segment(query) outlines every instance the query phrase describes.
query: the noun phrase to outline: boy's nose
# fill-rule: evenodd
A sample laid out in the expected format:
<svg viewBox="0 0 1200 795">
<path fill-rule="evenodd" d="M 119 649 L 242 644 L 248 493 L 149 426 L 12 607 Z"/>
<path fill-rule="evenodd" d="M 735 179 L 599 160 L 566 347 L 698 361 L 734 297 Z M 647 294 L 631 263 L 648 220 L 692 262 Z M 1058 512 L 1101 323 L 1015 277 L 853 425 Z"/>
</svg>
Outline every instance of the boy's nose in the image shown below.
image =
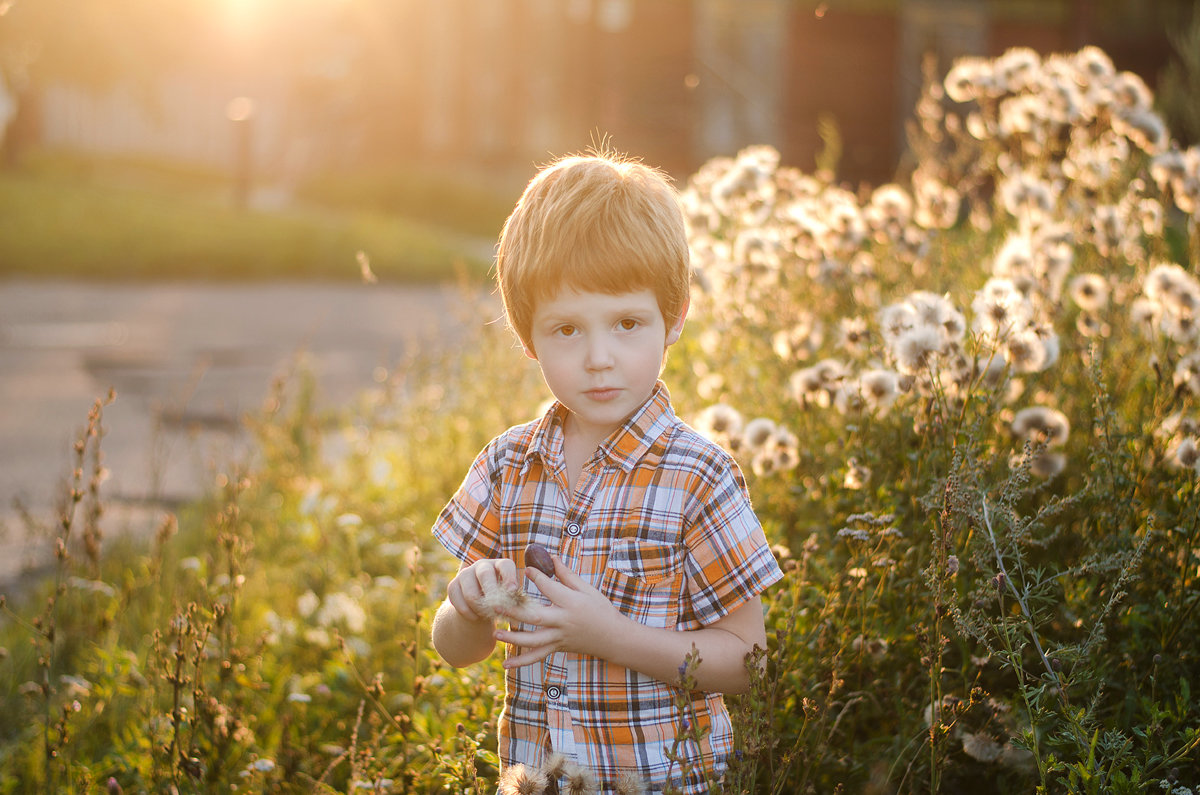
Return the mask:
<svg viewBox="0 0 1200 795">
<path fill-rule="evenodd" d="M 612 366 L 613 362 L 612 352 L 606 341 L 600 337 L 594 337 L 588 341 L 584 365 L 589 370 L 599 370 L 606 369 Z"/>
</svg>

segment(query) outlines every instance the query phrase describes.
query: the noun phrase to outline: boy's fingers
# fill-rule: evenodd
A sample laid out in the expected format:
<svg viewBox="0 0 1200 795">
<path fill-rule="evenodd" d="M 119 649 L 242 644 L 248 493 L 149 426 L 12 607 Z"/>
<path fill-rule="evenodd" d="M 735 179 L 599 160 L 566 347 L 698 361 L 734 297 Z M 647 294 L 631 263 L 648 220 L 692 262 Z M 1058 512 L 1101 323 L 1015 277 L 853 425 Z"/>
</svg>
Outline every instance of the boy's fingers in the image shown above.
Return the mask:
<svg viewBox="0 0 1200 795">
<path fill-rule="evenodd" d="M 516 587 L 519 583 L 515 562 L 506 558 L 497 560 L 495 571 L 498 578 L 502 583 L 510 587 Z"/>
<path fill-rule="evenodd" d="M 564 563 L 557 558 L 554 558 L 555 574 L 559 581 L 573 590 L 579 590 L 588 586 L 587 582 Z"/>
<path fill-rule="evenodd" d="M 554 647 L 549 645 L 528 649 L 524 649 L 522 653 L 518 655 L 507 657 L 503 663 L 503 667 L 507 669 L 515 668 L 536 663 L 542 660 L 554 651 Z"/>
<path fill-rule="evenodd" d="M 477 621 L 481 620 L 481 616 L 474 610 L 470 602 L 465 596 L 460 589 L 456 589 L 450 588 L 447 594 L 447 598 L 453 608 L 461 615 L 471 621 Z"/>
<path fill-rule="evenodd" d="M 572 590 L 572 583 L 565 581 L 561 576 L 558 582 L 535 567 L 528 567 L 525 574 L 552 603 L 557 604 Z M 571 572 L 565 565 L 556 562 L 556 574 L 563 572 Z M 579 578 L 571 573 L 575 582 L 583 582 Z"/>
<path fill-rule="evenodd" d="M 511 621 L 537 626 L 542 626 L 546 619 L 542 612 L 540 605 L 534 604 L 528 604 L 525 606 L 515 606 L 504 610 L 504 617 Z"/>
</svg>

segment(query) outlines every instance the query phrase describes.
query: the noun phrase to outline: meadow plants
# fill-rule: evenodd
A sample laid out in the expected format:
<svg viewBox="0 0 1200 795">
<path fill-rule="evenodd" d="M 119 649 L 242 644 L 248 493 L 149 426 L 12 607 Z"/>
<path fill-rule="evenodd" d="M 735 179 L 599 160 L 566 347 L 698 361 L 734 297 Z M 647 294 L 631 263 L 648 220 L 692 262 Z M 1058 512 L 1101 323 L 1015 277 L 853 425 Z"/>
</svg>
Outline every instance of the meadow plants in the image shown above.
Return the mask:
<svg viewBox="0 0 1200 795">
<path fill-rule="evenodd" d="M 741 460 L 786 578 L 764 596 L 769 643 L 749 660 L 754 687 L 732 701 L 738 746 L 719 791 L 731 793 L 1198 792 L 1200 784 L 1200 711 L 1193 699 L 1200 631 L 1200 281 L 1200 149 L 1175 145 L 1140 78 L 1117 71 L 1101 50 L 1042 57 L 1026 49 L 957 63 L 943 79 L 928 81 L 911 128 L 913 169 L 902 181 L 858 190 L 783 165 L 776 150 L 759 146 L 706 163 L 683 189 L 696 270 L 691 316 L 665 372 L 680 414 Z M 59 534 L 58 574 L 41 592 L 6 606 L 0 632 L 0 792 L 53 787 L 81 791 L 532 792 L 551 790 L 546 771 L 515 770 L 500 781 L 494 743 L 502 677 L 495 659 L 463 672 L 446 668 L 428 646 L 428 623 L 454 565 L 430 540 L 428 527 L 477 450 L 502 427 L 534 416 L 545 389 L 488 306 L 467 320 L 480 334 L 443 358 L 400 362 L 346 412 L 318 411 L 302 376 L 277 391 L 252 424 L 256 455 L 225 472 L 210 498 L 164 521 L 150 551 L 114 553 L 82 453 Z M 679 747 L 701 738 L 681 707 Z M 595 789 L 587 771 L 571 771 L 580 793 Z M 82 452 L 103 434 L 84 434 Z"/>
<path fill-rule="evenodd" d="M 693 414 L 696 425 L 733 451 L 753 474 L 760 512 L 800 578 L 767 599 L 776 631 L 766 655 L 769 730 L 747 723 L 757 791 L 1014 791 L 1131 792 L 1199 786 L 1197 713 L 1186 698 L 1198 669 L 1194 644 L 1200 540 L 1197 536 L 1197 420 L 1200 289 L 1200 150 L 1173 143 L 1141 78 L 1116 69 L 1100 49 L 1044 57 L 1026 49 L 957 62 L 942 81 L 928 81 L 910 131 L 914 166 L 908 180 L 857 191 L 780 164 L 778 152 L 763 146 L 711 161 L 691 179 L 684 194 L 699 284 L 692 321 L 697 343 L 680 373 L 707 402 Z"/>
</svg>

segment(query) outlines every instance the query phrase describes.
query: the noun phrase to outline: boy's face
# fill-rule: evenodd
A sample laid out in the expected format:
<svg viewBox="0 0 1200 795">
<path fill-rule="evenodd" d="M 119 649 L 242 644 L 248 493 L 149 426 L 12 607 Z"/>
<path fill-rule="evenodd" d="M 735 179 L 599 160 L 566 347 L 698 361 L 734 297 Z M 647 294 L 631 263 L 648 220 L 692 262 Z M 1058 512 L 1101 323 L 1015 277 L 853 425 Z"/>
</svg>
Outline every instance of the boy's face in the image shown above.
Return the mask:
<svg viewBox="0 0 1200 795">
<path fill-rule="evenodd" d="M 532 350 L 526 347 L 526 354 L 538 361 L 545 380 L 556 399 L 570 411 L 567 430 L 598 444 L 647 400 L 659 376 L 666 348 L 679 338 L 683 324 L 682 316 L 667 329 L 654 292 L 649 289 L 619 294 L 581 292 L 565 288 L 552 298 L 539 302 L 533 313 L 530 335 Z"/>
</svg>

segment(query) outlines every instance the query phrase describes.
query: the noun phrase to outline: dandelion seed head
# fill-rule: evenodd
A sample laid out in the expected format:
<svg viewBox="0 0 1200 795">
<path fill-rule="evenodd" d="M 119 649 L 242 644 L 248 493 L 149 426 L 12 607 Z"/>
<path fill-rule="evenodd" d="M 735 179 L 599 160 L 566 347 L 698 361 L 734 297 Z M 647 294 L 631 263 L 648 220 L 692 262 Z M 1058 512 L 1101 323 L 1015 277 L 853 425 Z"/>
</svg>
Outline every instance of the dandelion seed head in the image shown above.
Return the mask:
<svg viewBox="0 0 1200 795">
<path fill-rule="evenodd" d="M 636 773 L 631 771 L 621 771 L 616 779 L 615 786 L 617 795 L 648 795 L 647 783 Z"/>
<path fill-rule="evenodd" d="M 1113 128 L 1127 138 L 1140 149 L 1150 155 L 1165 151 L 1170 143 L 1170 136 L 1165 122 L 1161 116 L 1148 106 L 1136 106 L 1123 109 L 1113 116 Z"/>
<path fill-rule="evenodd" d="M 964 732 L 962 738 L 963 752 L 975 760 L 987 763 L 994 762 L 1001 756 L 1002 746 L 984 732 Z"/>
<path fill-rule="evenodd" d="M 833 404 L 835 409 L 842 415 L 856 415 L 867 409 L 868 403 L 863 391 L 860 379 L 849 379 L 840 384 L 834 396 Z"/>
<path fill-rule="evenodd" d="M 1107 280 L 1101 275 L 1094 273 L 1083 273 L 1072 279 L 1069 288 L 1069 293 L 1076 304 L 1086 312 L 1098 312 L 1106 307 L 1110 296 L 1110 289 Z"/>
<path fill-rule="evenodd" d="M 915 327 L 918 321 L 916 310 L 906 301 L 885 306 L 880 313 L 880 322 L 881 332 L 886 343 L 893 344 L 906 332 Z"/>
<path fill-rule="evenodd" d="M 500 582 L 496 582 L 484 591 L 477 606 L 484 616 L 493 619 L 501 618 L 528 603 L 528 596 L 519 585 L 513 586 Z"/>
<path fill-rule="evenodd" d="M 776 423 L 768 417 L 759 417 L 748 421 L 743 430 L 743 439 L 746 447 L 753 451 L 766 447 L 771 439 L 776 429 Z"/>
<path fill-rule="evenodd" d="M 914 195 L 916 206 L 913 220 L 918 225 L 927 229 L 947 229 L 953 226 L 958 219 L 962 198 L 957 190 L 934 177 L 918 169 L 913 176 Z"/>
<path fill-rule="evenodd" d="M 777 331 L 772 337 L 772 347 L 778 357 L 787 362 L 797 362 L 809 359 L 820 347 L 824 340 L 823 324 L 816 316 L 809 312 L 800 312 L 796 323 L 788 328 Z"/>
<path fill-rule="evenodd" d="M 768 477 L 775 474 L 778 470 L 778 461 L 773 451 L 766 449 L 755 451 L 751 460 L 751 471 L 758 477 Z"/>
<path fill-rule="evenodd" d="M 1167 452 L 1167 460 L 1172 469 L 1186 469 L 1200 471 L 1200 441 L 1194 436 L 1189 435 L 1181 438 L 1171 444 Z"/>
<path fill-rule="evenodd" d="M 842 318 L 839 322 L 839 343 L 841 347 L 851 354 L 862 353 L 871 338 L 867 320 L 861 317 L 853 317 L 851 318 Z"/>
<path fill-rule="evenodd" d="M 718 403 L 706 408 L 696 417 L 695 426 L 700 433 L 713 440 L 719 442 L 740 434 L 744 426 L 743 416 L 733 407 L 723 403 Z"/>
<path fill-rule="evenodd" d="M 948 72 L 943 82 L 946 95 L 955 102 L 962 103 L 990 93 L 994 84 L 991 63 L 985 59 L 978 57 L 964 57 L 956 60 Z"/>
<path fill-rule="evenodd" d="M 1043 371 L 1049 368 L 1057 358 L 1057 337 L 1043 337 L 1037 328 L 1027 327 L 1012 334 L 1008 337 L 1003 350 L 1004 356 L 1015 371 L 1023 373 L 1034 373 Z"/>
<path fill-rule="evenodd" d="M 871 477 L 871 472 L 870 468 L 863 465 L 854 457 L 848 458 L 846 472 L 843 479 L 843 487 L 849 490 L 860 490 L 865 488 Z"/>
<path fill-rule="evenodd" d="M 943 350 L 944 342 L 938 328 L 930 326 L 920 325 L 906 332 L 897 340 L 892 348 L 897 368 L 900 372 L 913 375 L 926 372 L 931 368 L 937 355 Z"/>
<path fill-rule="evenodd" d="M 500 775 L 498 791 L 501 795 L 542 795 L 548 790 L 549 780 L 546 773 L 541 770 L 530 768 L 521 764 L 506 766 Z"/>
<path fill-rule="evenodd" d="M 1065 414 L 1053 408 L 1041 406 L 1035 406 L 1023 409 L 1017 412 L 1010 425 L 1013 434 L 1020 439 L 1025 439 L 1038 443 L 1045 443 L 1051 447 L 1061 446 L 1068 438 L 1071 424 Z"/>
<path fill-rule="evenodd" d="M 1173 382 L 1176 388 L 1183 388 L 1194 395 L 1200 395 L 1200 350 L 1189 353 L 1182 357 L 1177 364 L 1173 376 Z"/>
<path fill-rule="evenodd" d="M 810 367 L 796 371 L 789 378 L 789 392 L 792 398 L 801 404 L 814 404 L 824 408 L 829 407 L 838 388 L 842 381 L 850 376 L 849 370 L 843 363 L 834 359 L 825 359 Z"/>
<path fill-rule="evenodd" d="M 1057 191 L 1054 186 L 1032 174 L 1018 172 L 1004 178 L 999 187 L 999 196 L 1003 207 L 1013 216 L 1040 216 L 1048 214 L 1053 211 L 1057 198 Z"/>
<path fill-rule="evenodd" d="M 1064 454 L 1054 451 L 1044 451 L 1033 456 L 1030 462 L 1030 472 L 1037 477 L 1048 480 L 1058 475 L 1065 469 L 1067 460 Z"/>
<path fill-rule="evenodd" d="M 974 313 L 973 329 L 978 335 L 991 340 L 1001 340 L 1016 330 L 1025 327 L 1032 318 L 1032 307 L 1028 299 L 1016 287 L 1010 279 L 992 278 L 976 294 L 972 303 L 972 309 Z"/>
<path fill-rule="evenodd" d="M 1089 80 L 1100 80 L 1112 77 L 1117 72 L 1110 58 L 1104 50 L 1094 45 L 1086 45 L 1073 55 L 1074 66 Z"/>
<path fill-rule="evenodd" d="M 966 325 L 964 317 L 948 298 L 926 291 L 918 291 L 911 293 L 904 302 L 911 307 L 915 315 L 916 321 L 915 325 L 923 325 L 935 327 L 941 330 L 944 341 L 950 342 L 959 340 L 965 333 Z"/>
<path fill-rule="evenodd" d="M 901 376 L 893 371 L 878 369 L 872 369 L 863 372 L 859 377 L 860 392 L 869 410 L 879 413 L 885 412 L 895 403 L 901 392 Z"/>
<path fill-rule="evenodd" d="M 597 778 L 590 770 L 572 762 L 567 762 L 565 772 L 565 785 L 562 789 L 564 795 L 598 795 L 599 785 Z"/>
<path fill-rule="evenodd" d="M 1041 65 L 1041 56 L 1029 47 L 1013 47 L 994 60 L 994 71 L 998 83 L 1008 92 L 1017 93 L 1025 91 L 1036 85 L 1036 75 Z"/>
<path fill-rule="evenodd" d="M 1082 312 L 1077 316 L 1076 323 L 1076 329 L 1082 336 L 1090 338 L 1106 338 L 1110 336 L 1112 330 L 1110 325 L 1098 316 L 1087 312 Z"/>
</svg>

